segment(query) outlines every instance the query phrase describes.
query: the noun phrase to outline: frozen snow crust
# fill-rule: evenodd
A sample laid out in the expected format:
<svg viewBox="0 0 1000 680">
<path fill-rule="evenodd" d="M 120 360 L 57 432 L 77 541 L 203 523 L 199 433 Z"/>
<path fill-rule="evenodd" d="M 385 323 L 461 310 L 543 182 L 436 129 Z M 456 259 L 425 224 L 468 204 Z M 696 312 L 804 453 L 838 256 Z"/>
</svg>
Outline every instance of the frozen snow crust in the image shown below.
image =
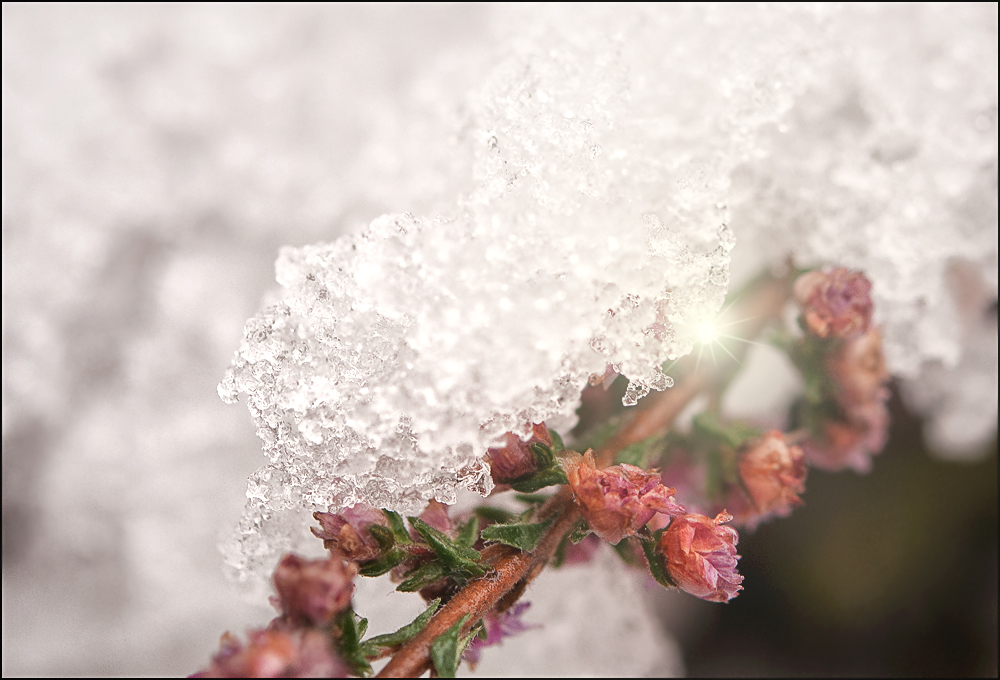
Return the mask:
<svg viewBox="0 0 1000 680">
<path fill-rule="evenodd" d="M 445 206 L 426 216 L 396 214 L 379 217 L 361 234 L 326 244 L 283 250 L 276 267 L 282 297 L 246 324 L 245 340 L 219 392 L 227 402 L 245 396 L 271 463 L 250 478 L 241 549 L 231 560 L 243 570 L 266 567 L 293 541 L 300 509 L 338 507 L 361 501 L 413 513 L 430 498 L 452 503 L 460 487 L 487 493 L 492 483 L 480 456 L 502 434 L 545 419 L 558 430 L 572 424 L 582 386 L 609 365 L 630 379 L 627 403 L 671 384 L 659 367 L 691 350 L 699 323 L 715 316 L 729 287 L 731 261 L 741 277 L 793 257 L 797 264 L 832 263 L 862 269 L 872 278 L 891 369 L 913 381 L 914 400 L 963 417 L 963 427 L 934 424 L 944 444 L 960 448 L 989 435 L 996 418 L 996 344 L 968 340 L 997 329 L 982 312 L 997 290 L 996 7 L 739 7 L 533 9 L 507 18 L 514 38 L 498 40 L 489 74 L 471 93 L 450 91 L 448 81 L 424 85 L 411 110 L 400 112 L 402 131 L 412 118 L 425 130 L 429 98 L 454 124 L 448 138 L 418 140 L 387 130 L 400 204 Z M 992 360 L 992 388 L 952 379 Z M 958 395 L 971 385 L 978 405 L 971 416 Z M 418 197 L 427 186 L 438 186 L 458 199 Z M 371 195 L 388 192 L 375 173 Z"/>
</svg>

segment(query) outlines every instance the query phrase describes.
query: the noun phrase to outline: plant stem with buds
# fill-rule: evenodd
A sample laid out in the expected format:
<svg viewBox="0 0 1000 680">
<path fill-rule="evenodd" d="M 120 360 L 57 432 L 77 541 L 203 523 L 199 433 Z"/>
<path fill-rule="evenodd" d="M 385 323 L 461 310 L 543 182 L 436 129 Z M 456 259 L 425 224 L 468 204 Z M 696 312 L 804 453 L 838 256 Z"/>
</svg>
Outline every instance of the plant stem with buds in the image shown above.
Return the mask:
<svg viewBox="0 0 1000 680">
<path fill-rule="evenodd" d="M 435 615 L 419 633 L 400 648 L 376 677 L 417 677 L 431 668 L 430 650 L 432 642 L 465 617 L 467 622 L 461 632 L 465 633 L 490 610 L 506 599 L 506 606 L 513 604 L 527 586 L 547 565 L 565 536 L 571 531 L 579 516 L 570 488 L 564 487 L 537 512 L 536 517 L 558 516 L 535 550 L 528 552 L 507 546 L 498 546 L 483 564 L 491 569 L 486 575 L 467 584 Z M 666 431 L 681 412 L 693 399 L 706 390 L 716 391 L 731 379 L 748 345 L 740 345 L 732 354 L 733 363 L 720 372 L 697 368 L 670 390 L 647 396 L 645 404 L 598 453 L 596 459 L 599 467 L 610 466 L 625 447 Z M 764 277 L 750 284 L 725 315 L 738 319 L 734 324 L 745 322 L 744 338 L 755 338 L 767 324 L 779 316 L 789 297 L 790 278 Z"/>
</svg>

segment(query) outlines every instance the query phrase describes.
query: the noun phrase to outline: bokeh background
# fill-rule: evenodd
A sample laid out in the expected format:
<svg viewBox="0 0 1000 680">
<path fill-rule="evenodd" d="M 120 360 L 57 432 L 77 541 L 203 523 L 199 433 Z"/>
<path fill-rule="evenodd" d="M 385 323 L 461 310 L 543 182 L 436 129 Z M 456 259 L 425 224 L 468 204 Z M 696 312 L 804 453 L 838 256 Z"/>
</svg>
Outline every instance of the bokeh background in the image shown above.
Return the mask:
<svg viewBox="0 0 1000 680">
<path fill-rule="evenodd" d="M 266 623 L 270 609 L 241 600 L 224 576 L 217 543 L 232 532 L 243 506 L 246 476 L 264 462 L 246 410 L 221 404 L 215 389 L 250 317 L 273 285 L 273 263 L 279 247 L 332 239 L 388 211 L 419 210 L 419 178 L 407 177 L 399 199 L 368 179 L 393 175 L 392 145 L 414 142 L 394 132 L 399 111 L 430 98 L 420 79 L 430 71 L 467 79 L 491 31 L 490 9 L 479 6 L 252 6 L 36 6 L 3 4 L 3 675 L 188 674 L 205 663 L 221 632 Z M 742 537 L 747 591 L 727 606 L 709 605 L 679 594 L 653 591 L 648 598 L 666 635 L 681 642 L 683 666 L 668 661 L 652 669 L 696 675 L 997 675 L 997 494 L 996 441 L 970 463 L 941 463 L 926 452 L 919 421 L 895 399 L 893 439 L 870 475 L 812 473 L 803 510 Z"/>
</svg>

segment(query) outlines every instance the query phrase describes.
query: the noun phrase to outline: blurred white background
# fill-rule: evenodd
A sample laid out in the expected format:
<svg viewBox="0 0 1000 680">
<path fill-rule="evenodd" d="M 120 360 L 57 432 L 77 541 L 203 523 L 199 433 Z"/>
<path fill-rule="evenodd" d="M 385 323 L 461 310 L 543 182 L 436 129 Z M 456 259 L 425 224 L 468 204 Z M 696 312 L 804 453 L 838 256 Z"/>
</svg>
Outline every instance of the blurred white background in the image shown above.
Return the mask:
<svg viewBox="0 0 1000 680">
<path fill-rule="evenodd" d="M 419 74 L 448 50 L 473 47 L 486 31 L 483 9 L 469 6 L 37 6 L 3 4 L 3 674 L 187 674 L 205 665 L 222 632 L 264 623 L 274 614 L 267 606 L 244 605 L 224 577 L 217 542 L 233 530 L 243 506 L 246 476 L 264 462 L 246 409 L 222 404 L 215 389 L 241 337 L 242 326 L 273 282 L 273 263 L 279 246 L 329 240 L 390 208 L 364 199 L 350 173 L 368 140 Z"/>
</svg>

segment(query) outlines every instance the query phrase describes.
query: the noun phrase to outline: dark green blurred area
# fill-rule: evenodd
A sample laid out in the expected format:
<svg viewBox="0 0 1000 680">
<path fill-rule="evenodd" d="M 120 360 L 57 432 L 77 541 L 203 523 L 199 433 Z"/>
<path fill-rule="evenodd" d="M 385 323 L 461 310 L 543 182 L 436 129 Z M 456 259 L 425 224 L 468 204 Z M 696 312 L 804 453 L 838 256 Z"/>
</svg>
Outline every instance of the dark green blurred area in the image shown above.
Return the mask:
<svg viewBox="0 0 1000 680">
<path fill-rule="evenodd" d="M 906 412 L 895 394 L 891 404 L 893 426 L 890 442 L 868 475 L 810 471 L 804 505 L 789 517 L 741 534 L 740 552 L 745 591 L 727 606 L 696 602 L 684 604 L 687 614 L 668 626 L 683 643 L 690 676 L 997 676 L 997 519 L 997 447 L 995 438 L 985 459 L 973 464 L 941 462 L 926 452 L 920 421 Z"/>
</svg>

